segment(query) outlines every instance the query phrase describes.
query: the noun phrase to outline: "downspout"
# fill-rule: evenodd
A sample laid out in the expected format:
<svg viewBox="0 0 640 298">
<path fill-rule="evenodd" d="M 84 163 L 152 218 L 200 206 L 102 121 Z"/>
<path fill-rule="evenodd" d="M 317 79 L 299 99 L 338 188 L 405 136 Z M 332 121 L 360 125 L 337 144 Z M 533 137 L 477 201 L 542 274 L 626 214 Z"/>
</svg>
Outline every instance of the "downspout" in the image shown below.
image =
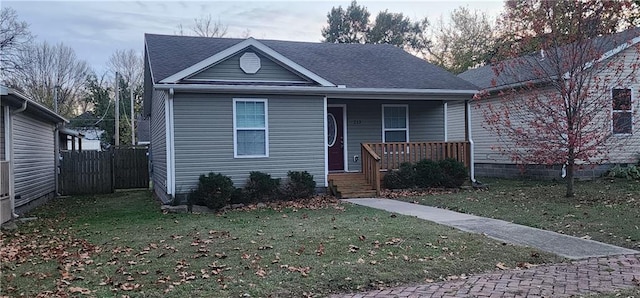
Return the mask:
<svg viewBox="0 0 640 298">
<path fill-rule="evenodd" d="M 15 211 L 15 200 L 14 179 L 15 175 L 14 173 L 13 150 L 13 145 L 12 142 L 9 146 L 9 152 L 8 156 L 11 156 L 9 161 L 10 165 L 9 186 L 10 187 L 9 191 L 11 198 L 10 203 L 11 205 L 12 219 L 18 218 L 19 216 Z M 29 102 L 25 99 L 21 107 L 13 112 L 13 116 L 14 115 L 24 112 L 26 109 Z M 10 133 L 8 139 L 10 142 L 13 138 L 13 130 L 10 126 Z M 6 119 L 10 119 L 9 110 L 7 107 L 7 113 L 5 116 Z M 11 121 L 8 121 L 10 125 L 11 125 Z"/>
<path fill-rule="evenodd" d="M 170 186 L 168 186 L 171 195 L 175 198 L 175 184 L 176 180 L 175 173 L 175 155 L 174 148 L 175 150 L 174 137 L 174 112 L 173 108 L 174 94 L 174 90 L 172 87 L 169 91 L 169 94 L 166 108 L 168 111 L 169 117 L 167 127 L 169 134 L 169 140 L 167 140 L 167 147 L 170 159 L 167 162 L 170 168 Z"/>
<path fill-rule="evenodd" d="M 466 108 L 467 128 L 467 132 L 468 140 L 470 147 L 470 178 L 473 183 L 476 183 L 475 174 L 475 167 L 474 162 L 475 164 L 474 155 L 474 144 L 472 136 L 471 108 L 470 101 L 466 101 Z"/>
</svg>

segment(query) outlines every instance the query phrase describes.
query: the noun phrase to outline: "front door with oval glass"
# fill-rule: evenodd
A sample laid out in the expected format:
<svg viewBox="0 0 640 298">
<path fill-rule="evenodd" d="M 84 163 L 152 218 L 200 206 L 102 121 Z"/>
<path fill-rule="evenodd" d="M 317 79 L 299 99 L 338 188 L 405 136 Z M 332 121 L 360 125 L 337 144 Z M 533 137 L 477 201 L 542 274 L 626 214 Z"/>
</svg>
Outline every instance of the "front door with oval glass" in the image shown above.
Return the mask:
<svg viewBox="0 0 640 298">
<path fill-rule="evenodd" d="M 327 130 L 328 160 L 328 165 L 329 171 L 344 171 L 344 147 L 343 124 L 344 126 L 343 119 L 344 111 L 342 107 L 327 107 Z"/>
</svg>

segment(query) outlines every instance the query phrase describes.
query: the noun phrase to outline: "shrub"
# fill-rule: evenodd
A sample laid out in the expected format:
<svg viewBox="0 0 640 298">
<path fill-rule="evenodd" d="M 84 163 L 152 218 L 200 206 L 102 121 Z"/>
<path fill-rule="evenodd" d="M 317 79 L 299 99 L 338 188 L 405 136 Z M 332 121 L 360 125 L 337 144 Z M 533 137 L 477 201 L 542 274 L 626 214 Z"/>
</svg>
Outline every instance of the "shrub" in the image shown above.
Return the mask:
<svg viewBox="0 0 640 298">
<path fill-rule="evenodd" d="M 245 187 L 245 191 L 249 199 L 254 201 L 273 200 L 277 198 L 280 184 L 280 179 L 275 179 L 271 178 L 271 175 L 258 171 L 254 171 L 250 173 L 249 178 Z"/>
<path fill-rule="evenodd" d="M 640 170 L 637 166 L 633 165 L 627 167 L 623 167 L 619 165 L 615 165 L 615 166 L 608 170 L 607 176 L 613 178 L 624 178 L 630 180 L 639 180 L 640 178 Z"/>
<path fill-rule="evenodd" d="M 209 173 L 208 175 L 200 175 L 197 188 L 191 192 L 188 199 L 190 203 L 207 206 L 211 209 L 219 209 L 227 205 L 230 201 L 232 195 L 235 190 L 232 180 L 227 176 L 220 174 Z"/>
<path fill-rule="evenodd" d="M 390 171 L 384 176 L 383 181 L 384 186 L 389 189 L 400 189 L 411 188 L 415 186 L 415 178 L 416 174 L 415 171 L 415 167 L 410 163 L 402 163 L 399 167 L 399 169 Z"/>
<path fill-rule="evenodd" d="M 466 168 L 463 163 L 451 158 L 450 158 L 439 161 L 439 165 L 442 171 L 442 175 L 441 186 L 449 188 L 457 188 L 461 186 L 466 180 L 468 176 Z"/>
<path fill-rule="evenodd" d="M 425 188 L 441 186 L 442 182 L 444 178 L 442 169 L 438 163 L 432 160 L 425 159 L 418 162 L 415 167 L 415 181 L 417 186 Z"/>
<path fill-rule="evenodd" d="M 385 188 L 390 189 L 403 189 L 405 184 L 399 173 L 399 170 L 392 170 L 387 172 L 383 179 L 383 184 Z"/>
<path fill-rule="evenodd" d="M 282 192 L 285 197 L 292 200 L 298 199 L 309 198 L 316 194 L 316 183 L 313 176 L 306 171 L 289 171 L 287 175 L 288 179 L 287 183 L 283 187 Z"/>
<path fill-rule="evenodd" d="M 236 188 L 232 194 L 230 199 L 230 203 L 233 204 L 246 204 L 251 203 L 251 199 L 247 194 L 242 188 Z"/>
</svg>

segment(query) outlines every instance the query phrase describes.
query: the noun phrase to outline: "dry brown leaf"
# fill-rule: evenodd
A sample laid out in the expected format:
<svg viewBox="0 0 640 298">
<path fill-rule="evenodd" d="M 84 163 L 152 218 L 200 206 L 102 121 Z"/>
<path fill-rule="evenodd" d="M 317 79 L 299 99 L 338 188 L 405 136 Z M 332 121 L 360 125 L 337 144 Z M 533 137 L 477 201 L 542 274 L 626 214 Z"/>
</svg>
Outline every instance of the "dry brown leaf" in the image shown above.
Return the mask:
<svg viewBox="0 0 640 298">
<path fill-rule="evenodd" d="M 500 269 L 503 270 L 507 270 L 510 268 L 508 267 L 504 264 L 505 263 L 500 262 L 495 265 L 495 266 Z"/>
<path fill-rule="evenodd" d="M 80 287 L 70 287 L 68 288 L 71 293 L 80 293 L 84 295 L 88 295 L 92 293 L 91 292 L 89 289 Z"/>
<path fill-rule="evenodd" d="M 315 251 L 317 255 L 318 256 L 322 256 L 324 254 L 325 248 L 323 244 L 324 243 L 320 243 L 317 250 Z"/>
</svg>

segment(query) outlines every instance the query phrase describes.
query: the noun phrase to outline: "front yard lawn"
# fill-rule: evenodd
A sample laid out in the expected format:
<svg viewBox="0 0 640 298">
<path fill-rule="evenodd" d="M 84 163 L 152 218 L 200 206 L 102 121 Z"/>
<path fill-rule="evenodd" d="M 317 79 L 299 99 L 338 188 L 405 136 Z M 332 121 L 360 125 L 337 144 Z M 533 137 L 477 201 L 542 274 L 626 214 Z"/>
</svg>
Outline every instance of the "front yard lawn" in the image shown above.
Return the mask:
<svg viewBox="0 0 640 298">
<path fill-rule="evenodd" d="M 462 278 L 471 273 L 495 270 L 498 262 L 512 268 L 542 263 L 562 261 L 559 257 L 531 249 L 504 244 L 480 235 L 474 235 L 414 218 L 347 204 L 330 204 L 322 209 L 293 208 L 267 208 L 244 211 L 231 211 L 224 214 L 162 214 L 149 192 L 139 191 L 97 196 L 87 196 L 58 199 L 30 214 L 39 218 L 22 223 L 17 231 L 3 232 L 0 239 L 1 283 L 0 295 L 25 296 L 83 295 L 100 297 L 125 295 L 143 297 L 267 297 L 325 296 L 330 293 L 357 291 L 403 284 Z"/>
<path fill-rule="evenodd" d="M 450 209 L 456 211 L 510 221 L 515 223 L 599 241 L 638 250 L 640 249 L 640 182 L 621 179 L 602 179 L 591 181 L 576 182 L 576 195 L 573 199 L 564 197 L 565 185 L 560 182 L 498 179 L 479 179 L 490 186 L 487 190 L 479 191 L 465 190 L 453 193 L 428 195 L 420 197 L 405 197 L 401 200 Z"/>
</svg>

